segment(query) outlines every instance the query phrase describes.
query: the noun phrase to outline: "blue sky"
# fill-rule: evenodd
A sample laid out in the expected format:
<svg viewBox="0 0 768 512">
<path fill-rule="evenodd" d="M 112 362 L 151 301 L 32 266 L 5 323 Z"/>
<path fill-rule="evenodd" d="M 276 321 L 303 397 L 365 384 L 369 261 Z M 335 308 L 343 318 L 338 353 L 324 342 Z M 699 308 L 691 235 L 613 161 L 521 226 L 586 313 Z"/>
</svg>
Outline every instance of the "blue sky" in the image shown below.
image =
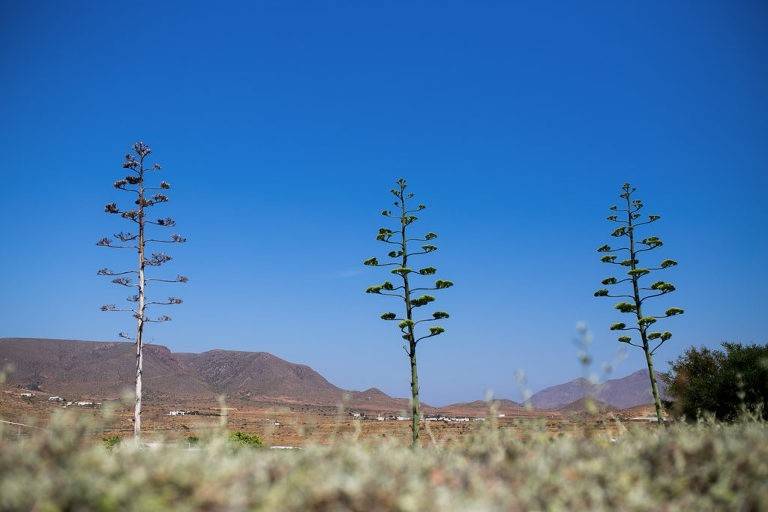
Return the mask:
<svg viewBox="0 0 768 512">
<path fill-rule="evenodd" d="M 99 304 L 118 301 L 123 294 L 95 275 L 97 269 L 133 259 L 95 248 L 96 239 L 126 227 L 102 212 L 103 204 L 121 198 L 110 186 L 121 175 L 120 158 L 135 139 L 148 142 L 174 188 L 166 209 L 191 242 L 175 250 L 168 271 L 190 276 L 172 323 L 150 327 L 149 339 L 181 352 L 220 348 L 268 351 L 292 361 L 308 363 L 338 385 L 356 390 L 374 386 L 401 397 L 408 394 L 408 368 L 395 327 L 377 318 L 393 304 L 361 292 L 386 274 L 360 265 L 363 258 L 384 254 L 374 239 L 394 179 L 406 176 L 418 198 L 429 206 L 420 227 L 440 233 L 439 250 L 428 262 L 457 285 L 440 296 L 439 307 L 452 313 L 445 334 L 420 348 L 422 397 L 435 404 L 480 398 L 490 388 L 499 396 L 519 397 L 514 370 L 523 369 L 533 390 L 580 375 L 573 338 L 576 321 L 587 321 L 594 333 L 593 355 L 598 362 L 612 360 L 619 346 L 607 326 L 620 318 L 609 302 L 591 297 L 609 270 L 599 263 L 595 248 L 609 240 L 608 209 L 624 180 L 636 184 L 649 212 L 664 216 L 654 231 L 667 242 L 659 256 L 676 258 L 681 264 L 668 276 L 679 288 L 672 300 L 658 304 L 684 306 L 687 315 L 666 322 L 675 338 L 657 354 L 661 367 L 691 344 L 714 346 L 725 340 L 766 343 L 768 281 L 765 190 L 768 185 L 768 6 L 763 2 L 639 2 L 571 3 L 433 2 L 182 3 L 0 2 L 0 148 L 2 162 L 0 335 L 108 340 L 132 325 L 128 318 L 99 312 Z M 633 348 L 615 373 L 621 376 L 644 366 L 642 354 Z"/>
</svg>

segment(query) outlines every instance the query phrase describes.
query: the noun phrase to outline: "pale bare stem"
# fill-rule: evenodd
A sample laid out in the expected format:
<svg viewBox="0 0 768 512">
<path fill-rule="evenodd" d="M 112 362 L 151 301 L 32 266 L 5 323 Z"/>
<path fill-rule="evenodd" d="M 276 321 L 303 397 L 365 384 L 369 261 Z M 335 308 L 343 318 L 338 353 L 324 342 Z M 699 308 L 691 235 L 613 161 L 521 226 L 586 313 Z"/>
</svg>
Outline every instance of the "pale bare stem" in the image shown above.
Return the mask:
<svg viewBox="0 0 768 512">
<path fill-rule="evenodd" d="M 157 187 L 148 187 L 145 180 L 149 171 L 158 171 L 161 167 L 156 163 L 149 168 L 144 165 L 152 150 L 142 142 L 137 142 L 132 147 L 132 151 L 125 155 L 122 166 L 129 174 L 114 182 L 113 187 L 118 190 L 135 194 L 134 206 L 129 209 L 122 209 L 115 203 L 108 203 L 104 209 L 106 213 L 117 216 L 131 222 L 138 227 L 136 233 L 119 232 L 113 236 L 122 243 L 135 241 L 136 245 L 115 245 L 111 239 L 103 238 L 97 242 L 98 246 L 120 249 L 137 249 L 137 269 L 118 272 L 105 268 L 98 270 L 97 275 L 113 277 L 112 283 L 118 285 L 137 289 L 138 293 L 128 297 L 127 301 L 136 304 L 135 309 L 125 309 L 110 305 L 101 306 L 103 311 L 122 311 L 131 312 L 136 322 L 136 337 L 131 337 L 124 333 L 119 336 L 136 343 L 136 400 L 134 410 L 134 436 L 138 442 L 141 428 L 143 354 L 143 332 L 145 323 L 170 321 L 170 317 L 163 315 L 153 318 L 146 317 L 145 312 L 148 305 L 174 305 L 183 303 L 180 298 L 170 297 L 164 302 L 146 302 L 146 286 L 149 281 L 169 283 L 186 283 L 188 278 L 178 274 L 175 279 L 147 278 L 145 272 L 147 267 L 158 267 L 170 261 L 171 257 L 161 252 L 152 253 L 149 259 L 145 257 L 146 243 L 184 243 L 187 239 L 175 233 L 167 239 L 163 238 L 158 239 L 146 237 L 145 230 L 147 224 L 168 227 L 175 226 L 175 221 L 168 217 L 150 221 L 146 217 L 145 209 L 170 201 L 164 192 L 171 187 L 166 181 L 161 181 Z M 136 276 L 136 284 L 131 277 L 125 277 L 132 274 Z"/>
</svg>

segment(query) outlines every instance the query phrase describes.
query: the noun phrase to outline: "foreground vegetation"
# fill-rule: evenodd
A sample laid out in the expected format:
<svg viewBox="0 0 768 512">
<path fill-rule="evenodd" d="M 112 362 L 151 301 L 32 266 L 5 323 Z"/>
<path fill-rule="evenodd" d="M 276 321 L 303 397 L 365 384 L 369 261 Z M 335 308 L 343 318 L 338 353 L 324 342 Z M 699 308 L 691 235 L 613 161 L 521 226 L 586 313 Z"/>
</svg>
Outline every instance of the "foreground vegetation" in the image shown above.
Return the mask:
<svg viewBox="0 0 768 512">
<path fill-rule="evenodd" d="M 353 511 L 404 510 L 760 510 L 768 501 L 768 428 L 763 421 L 744 421 L 731 424 L 703 423 L 656 428 L 631 429 L 613 439 L 606 435 L 554 436 L 531 425 L 525 430 L 495 428 L 492 423 L 461 442 L 443 446 L 434 445 L 414 450 L 402 444 L 384 443 L 368 444 L 344 439 L 329 447 L 311 447 L 301 450 L 272 450 L 234 443 L 224 435 L 201 441 L 192 449 L 171 446 L 139 449 L 128 440 L 110 449 L 93 442 L 94 426 L 59 415 L 46 430 L 25 439 L 0 436 L 0 510 L 163 510 L 349 510 Z"/>
</svg>

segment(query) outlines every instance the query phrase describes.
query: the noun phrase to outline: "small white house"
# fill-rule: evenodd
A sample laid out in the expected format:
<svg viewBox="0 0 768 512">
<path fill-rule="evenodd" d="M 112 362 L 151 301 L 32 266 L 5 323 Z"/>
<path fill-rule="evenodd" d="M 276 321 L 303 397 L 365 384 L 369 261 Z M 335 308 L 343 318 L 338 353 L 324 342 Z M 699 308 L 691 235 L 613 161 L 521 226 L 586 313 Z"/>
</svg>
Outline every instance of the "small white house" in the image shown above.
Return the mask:
<svg viewBox="0 0 768 512">
<path fill-rule="evenodd" d="M 96 405 L 91 401 L 79 401 L 75 403 L 77 404 L 75 405 L 82 407 L 93 407 Z"/>
<path fill-rule="evenodd" d="M 48 401 L 54 402 L 63 402 L 64 400 L 62 397 L 58 396 L 50 396 L 48 399 Z"/>
<path fill-rule="evenodd" d="M 171 416 L 183 416 L 187 413 L 185 411 L 177 410 L 172 410 L 174 411 L 169 411 L 168 415 Z"/>
<path fill-rule="evenodd" d="M 386 419 L 382 416 L 377 416 L 376 420 L 379 421 L 383 421 Z"/>
<path fill-rule="evenodd" d="M 630 421 L 651 422 L 658 422 L 658 418 L 655 416 L 637 416 L 639 417 L 634 417 L 630 418 Z"/>
<path fill-rule="evenodd" d="M 24 397 L 32 397 L 33 395 L 32 393 L 28 392 L 24 392 L 19 396 Z"/>
</svg>

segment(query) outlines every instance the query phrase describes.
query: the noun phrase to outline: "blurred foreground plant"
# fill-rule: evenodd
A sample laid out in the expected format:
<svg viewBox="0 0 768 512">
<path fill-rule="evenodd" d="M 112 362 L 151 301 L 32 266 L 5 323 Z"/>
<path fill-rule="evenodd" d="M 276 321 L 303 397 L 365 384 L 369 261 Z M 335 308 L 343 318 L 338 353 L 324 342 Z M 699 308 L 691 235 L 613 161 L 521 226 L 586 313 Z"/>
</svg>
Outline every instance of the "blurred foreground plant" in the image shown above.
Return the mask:
<svg viewBox="0 0 768 512">
<path fill-rule="evenodd" d="M 188 450 L 185 443 L 139 450 L 132 442 L 109 451 L 97 439 L 98 427 L 58 414 L 48 429 L 21 440 L 4 435 L 0 426 L 0 511 L 63 510 L 137 511 L 158 510 L 212 511 L 388 511 L 583 510 L 680 511 L 761 510 L 768 501 L 768 429 L 764 422 L 676 424 L 665 430 L 637 428 L 613 440 L 606 435 L 554 437 L 545 429 L 522 433 L 511 429 L 483 428 L 456 443 L 417 451 L 395 442 L 369 443 L 345 441 L 331 446 L 309 446 L 302 450 L 233 450 L 226 436 L 219 436 Z"/>
</svg>

